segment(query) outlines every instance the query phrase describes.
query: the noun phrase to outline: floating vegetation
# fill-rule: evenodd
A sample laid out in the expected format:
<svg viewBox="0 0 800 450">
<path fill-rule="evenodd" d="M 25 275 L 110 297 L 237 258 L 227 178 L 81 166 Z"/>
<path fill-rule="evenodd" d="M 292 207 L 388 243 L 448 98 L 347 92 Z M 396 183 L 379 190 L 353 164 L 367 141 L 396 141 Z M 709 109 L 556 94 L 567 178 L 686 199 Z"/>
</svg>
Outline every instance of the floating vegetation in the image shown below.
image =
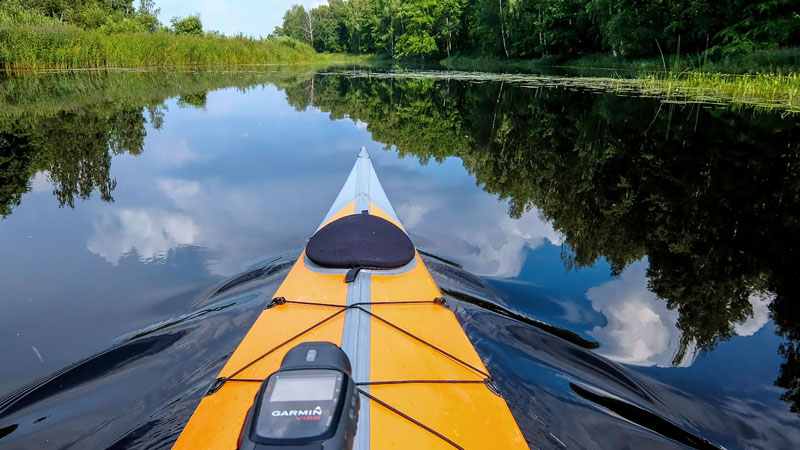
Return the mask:
<svg viewBox="0 0 800 450">
<path fill-rule="evenodd" d="M 453 80 L 479 83 L 486 82 L 507 82 L 529 88 L 559 88 L 656 98 L 665 102 L 686 104 L 693 103 L 750 107 L 761 110 L 778 110 L 793 114 L 800 113 L 800 74 L 779 75 L 761 74 L 751 76 L 696 72 L 672 73 L 656 75 L 650 74 L 637 78 L 582 77 L 551 76 L 527 74 L 500 74 L 483 72 L 442 71 L 378 72 L 357 70 L 341 73 L 327 73 L 331 75 L 342 75 L 351 77 Z"/>
</svg>

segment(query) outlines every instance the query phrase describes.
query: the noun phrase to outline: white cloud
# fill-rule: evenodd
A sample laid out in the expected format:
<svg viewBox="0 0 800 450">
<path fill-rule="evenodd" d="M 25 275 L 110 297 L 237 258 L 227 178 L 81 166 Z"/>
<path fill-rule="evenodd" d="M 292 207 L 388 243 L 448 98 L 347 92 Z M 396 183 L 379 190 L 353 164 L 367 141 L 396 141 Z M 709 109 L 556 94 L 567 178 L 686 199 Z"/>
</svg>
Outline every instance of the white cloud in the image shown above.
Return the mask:
<svg viewBox="0 0 800 450">
<path fill-rule="evenodd" d="M 619 362 L 636 365 L 670 367 L 680 350 L 681 333 L 676 324 L 679 316 L 678 311 L 668 309 L 665 301 L 659 298 L 647 288 L 647 263 L 645 259 L 628 267 L 619 278 L 608 281 L 587 291 L 586 295 L 595 310 L 603 314 L 607 321 L 607 325 L 594 327 L 588 334 L 597 339 L 601 346 L 599 352 L 605 356 Z M 769 319 L 768 307 L 774 296 L 763 294 L 754 294 L 749 299 L 754 309 L 754 315 L 743 323 L 734 325 L 734 331 L 740 336 L 750 336 L 763 327 Z M 688 366 L 692 364 L 697 353 L 695 345 L 690 344 L 676 364 L 682 366 Z"/>
<path fill-rule="evenodd" d="M 506 204 L 478 190 L 469 190 L 465 197 L 454 198 L 441 191 L 425 188 L 423 180 L 406 181 L 407 184 L 415 184 L 423 191 L 410 193 L 413 200 L 399 204 L 396 210 L 406 229 L 415 234 L 415 244 L 448 257 L 462 264 L 466 270 L 479 275 L 503 278 L 518 276 L 525 261 L 526 248 L 535 249 L 547 242 L 560 246 L 564 238 L 553 229 L 551 224 L 541 219 L 537 209 L 528 212 L 520 220 L 508 217 Z M 458 204 L 449 204 L 446 209 L 440 206 L 456 200 Z"/>
<path fill-rule="evenodd" d="M 430 208 L 425 206 L 409 204 L 401 204 L 396 211 L 402 222 L 405 228 L 413 228 L 419 225 L 422 221 L 424 217 L 430 210 Z"/>
<path fill-rule="evenodd" d="M 176 203 L 184 202 L 197 196 L 200 194 L 201 186 L 199 182 L 179 179 L 167 179 L 163 178 L 156 181 L 157 187 L 169 198 Z"/>
<path fill-rule="evenodd" d="M 186 140 L 182 139 L 176 142 L 170 142 L 162 144 L 163 146 L 159 148 L 148 149 L 155 157 L 157 164 L 160 166 L 166 167 L 179 166 L 187 162 L 198 159 L 198 156 L 190 149 Z"/>
<path fill-rule="evenodd" d="M 753 308 L 753 315 L 742 323 L 733 325 L 735 333 L 741 336 L 750 336 L 754 334 L 764 326 L 769 319 L 769 305 L 774 300 L 775 296 L 771 294 L 761 293 L 751 295 L 748 299 Z"/>
<path fill-rule="evenodd" d="M 32 192 L 36 193 L 41 192 L 49 192 L 53 190 L 53 185 L 49 179 L 49 172 L 45 171 L 36 173 L 31 183 L 31 188 Z"/>
<path fill-rule="evenodd" d="M 161 177 L 153 182 L 160 195 L 152 196 L 148 203 L 167 201 L 159 208 L 118 208 L 114 206 L 102 213 L 94 225 L 94 231 L 87 244 L 89 250 L 116 265 L 123 256 L 135 250 L 142 262 L 157 261 L 166 257 L 170 251 L 184 245 L 206 248 L 212 251 L 206 262 L 209 272 L 215 275 L 227 276 L 239 273 L 250 264 L 300 243 L 296 229 L 312 229 L 323 213 L 322 208 L 314 209 L 311 205 L 296 214 L 285 214 L 286 206 L 282 191 L 273 189 L 272 180 L 261 180 L 247 185 L 225 185 L 213 179 L 198 181 Z M 286 187 L 299 192 L 303 190 L 303 180 L 297 180 L 298 186 Z"/>
<path fill-rule="evenodd" d="M 113 265 L 117 265 L 123 256 L 135 250 L 143 262 L 157 261 L 166 258 L 170 250 L 182 245 L 191 245 L 196 243 L 200 230 L 191 218 L 183 214 L 159 209 L 131 208 L 122 208 L 106 213 L 93 223 L 94 233 L 87 244 L 89 250 L 105 259 Z"/>
<path fill-rule="evenodd" d="M 495 222 L 494 229 L 489 228 L 485 229 L 481 226 L 473 227 L 474 224 L 468 224 L 469 230 L 461 233 L 467 241 L 478 247 L 478 259 L 494 262 L 495 266 L 491 270 L 486 267 L 482 270 L 484 275 L 498 277 L 513 277 L 519 275 L 525 259 L 525 248 L 536 249 L 547 241 L 554 245 L 562 245 L 563 237 L 554 231 L 550 222 L 545 222 L 540 218 L 538 210 L 534 209 L 519 219 L 513 219 L 504 214 L 494 214 Z"/>
<path fill-rule="evenodd" d="M 103 214 L 94 226 L 94 233 L 88 244 L 89 249 L 115 265 L 123 255 L 135 249 L 142 260 L 157 260 L 183 244 L 212 249 L 214 256 L 208 259 L 207 265 L 212 274 L 227 275 L 237 273 L 249 264 L 278 251 L 285 251 L 286 245 L 302 245 L 296 229 L 312 230 L 328 205 L 326 200 L 317 190 L 300 179 L 287 179 L 282 182 L 284 189 L 309 202 L 308 206 L 287 215 L 283 191 L 274 189 L 274 180 L 256 180 L 242 184 L 229 185 L 214 179 L 192 180 L 163 177 L 153 181 L 158 194 L 150 197 L 146 204 L 163 203 L 159 207 L 114 209 Z M 539 218 L 537 211 L 531 211 L 519 220 L 508 218 L 505 203 L 474 189 L 451 198 L 423 177 L 416 177 L 412 185 L 422 190 L 418 192 L 401 192 L 415 197 L 414 201 L 400 202 L 397 211 L 407 229 L 414 229 L 432 243 L 428 248 L 461 262 L 467 270 L 477 274 L 499 277 L 512 277 L 518 275 L 525 260 L 526 248 L 535 248 L 547 242 L 560 246 L 562 239 L 549 224 Z M 455 200 L 469 206 L 461 208 L 456 205 L 440 206 L 449 200 Z M 405 176 L 400 175 L 405 185 L 409 184 Z"/>
<path fill-rule="evenodd" d="M 680 347 L 681 332 L 676 327 L 678 312 L 667 308 L 666 303 L 648 290 L 646 274 L 647 261 L 640 261 L 628 267 L 618 279 L 611 280 L 588 290 L 585 296 L 591 301 L 593 309 L 603 314 L 607 321 L 607 325 L 594 327 L 588 334 L 597 339 L 601 346 L 599 352 L 610 359 L 624 363 L 636 365 L 670 367 Z M 692 363 L 685 358 L 694 358 L 692 354 L 684 358 L 684 362 Z"/>
</svg>

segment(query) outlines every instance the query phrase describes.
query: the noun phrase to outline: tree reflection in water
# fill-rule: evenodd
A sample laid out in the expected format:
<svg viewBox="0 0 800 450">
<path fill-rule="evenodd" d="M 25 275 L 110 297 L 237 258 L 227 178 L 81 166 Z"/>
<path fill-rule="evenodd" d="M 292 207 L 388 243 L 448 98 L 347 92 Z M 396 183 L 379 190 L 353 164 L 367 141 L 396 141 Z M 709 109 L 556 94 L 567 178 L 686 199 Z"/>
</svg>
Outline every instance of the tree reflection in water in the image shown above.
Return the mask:
<svg viewBox="0 0 800 450">
<path fill-rule="evenodd" d="M 335 119 L 348 118 L 367 123 L 373 139 L 423 163 L 457 156 L 483 189 L 509 202 L 509 216 L 518 217 L 535 206 L 567 240 L 562 255 L 567 268 L 586 267 L 605 257 L 615 275 L 647 256 L 648 288 L 678 313 L 677 325 L 682 334 L 682 350 L 675 358 L 676 363 L 690 347 L 708 351 L 734 334 L 735 328 L 753 314 L 751 297 L 773 298 L 769 311 L 784 341 L 779 350 L 785 359 L 775 384 L 787 390 L 782 398 L 800 413 L 800 311 L 796 296 L 800 198 L 800 123 L 776 114 L 670 105 L 644 99 L 485 83 L 479 84 L 451 81 L 349 78 L 284 72 L 243 76 L 209 74 L 178 79 L 160 75 L 129 74 L 121 81 L 109 75 L 106 84 L 93 79 L 82 92 L 97 96 L 92 102 L 75 101 L 76 94 L 49 88 L 59 100 L 42 105 L 34 94 L 13 99 L 16 110 L 0 116 L 0 215 L 9 215 L 38 172 L 47 172 L 60 205 L 74 206 L 74 198 L 87 198 L 95 189 L 103 200 L 111 201 L 116 182 L 108 175 L 113 154 L 141 154 L 147 120 L 157 130 L 165 120 L 160 105 L 169 97 L 180 95 L 180 106 L 204 108 L 207 91 L 231 85 L 244 89 L 267 81 L 285 90 L 287 101 L 299 111 L 314 105 Z M 8 102 L 11 88 L 0 88 Z"/>
<path fill-rule="evenodd" d="M 786 341 L 779 350 L 786 360 L 775 384 L 787 390 L 783 397 L 795 412 L 800 412 L 800 332 L 796 290 L 800 200 L 800 123 L 780 115 L 667 104 L 609 94 L 592 95 L 564 90 L 524 88 L 501 83 L 470 84 L 451 81 L 349 78 L 345 76 L 316 76 L 312 91 L 310 82 L 286 88 L 287 98 L 298 110 L 313 105 L 335 117 L 366 122 L 374 139 L 395 147 L 400 156 L 415 156 L 423 163 L 457 156 L 485 190 L 509 201 L 511 217 L 518 217 L 535 206 L 565 237 L 564 260 L 568 268 L 591 266 L 600 258 L 608 260 L 615 275 L 645 256 L 649 258 L 648 288 L 679 313 L 677 325 L 682 334 L 682 350 L 674 357 L 677 363 L 691 346 L 707 352 L 734 334 L 735 327 L 753 315 L 752 299 L 771 298 L 770 313 Z"/>
</svg>

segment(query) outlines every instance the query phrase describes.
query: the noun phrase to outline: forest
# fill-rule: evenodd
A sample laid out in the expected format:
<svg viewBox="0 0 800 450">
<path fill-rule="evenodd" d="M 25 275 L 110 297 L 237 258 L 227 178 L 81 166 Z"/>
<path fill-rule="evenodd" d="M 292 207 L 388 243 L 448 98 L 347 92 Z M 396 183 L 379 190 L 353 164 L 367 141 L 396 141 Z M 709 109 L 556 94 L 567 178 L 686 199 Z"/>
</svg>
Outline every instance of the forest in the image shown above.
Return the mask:
<svg viewBox="0 0 800 450">
<path fill-rule="evenodd" d="M 274 35 L 287 36 L 311 44 L 317 51 L 384 54 L 390 57 L 449 57 L 456 54 L 482 55 L 505 58 L 542 58 L 567 59 L 596 54 L 604 54 L 626 58 L 654 57 L 664 54 L 681 54 L 696 58 L 697 62 L 800 45 L 800 9 L 797 0 L 732 0 L 724 1 L 696 0 L 330 0 L 326 3 L 308 10 L 296 4 L 285 13 L 282 25 L 274 30 Z"/>
<path fill-rule="evenodd" d="M 732 0 L 721 2 L 702 0 L 332 0 L 308 10 L 297 4 L 285 12 L 281 25 L 270 31 L 265 23 L 264 40 L 241 35 L 229 36 L 205 28 L 198 14 L 160 19 L 160 11 L 154 0 L 0 0 L 0 65 L 7 68 L 135 66 L 213 64 L 243 64 L 321 60 L 329 53 L 345 61 L 345 55 L 374 55 L 390 59 L 449 60 L 448 68 L 472 69 L 464 58 L 493 58 L 504 62 L 521 61 L 559 62 L 581 60 L 586 64 L 603 66 L 630 65 L 630 60 L 647 60 L 648 68 L 687 68 L 721 72 L 796 72 L 800 64 L 800 15 L 797 0 Z M 748 67 L 741 70 L 730 69 L 738 62 Z"/>
</svg>

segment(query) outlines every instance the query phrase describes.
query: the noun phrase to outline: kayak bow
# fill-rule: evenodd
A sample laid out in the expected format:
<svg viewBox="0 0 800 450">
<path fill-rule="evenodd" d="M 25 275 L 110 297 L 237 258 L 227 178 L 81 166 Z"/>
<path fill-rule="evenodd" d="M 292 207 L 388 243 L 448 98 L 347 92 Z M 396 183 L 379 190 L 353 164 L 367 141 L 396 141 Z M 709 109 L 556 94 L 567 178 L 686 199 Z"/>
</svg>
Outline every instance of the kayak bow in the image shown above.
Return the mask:
<svg viewBox="0 0 800 450">
<path fill-rule="evenodd" d="M 486 369 L 410 241 L 380 184 L 366 149 L 362 148 L 355 165 L 324 220 L 270 302 L 238 346 L 195 411 L 175 445 L 176 449 L 234 449 L 261 381 L 278 369 L 285 354 L 301 342 L 328 341 L 342 347 L 352 364 L 352 377 L 362 390 L 354 449 L 463 449 L 528 448 L 506 402 L 500 396 Z"/>
</svg>

